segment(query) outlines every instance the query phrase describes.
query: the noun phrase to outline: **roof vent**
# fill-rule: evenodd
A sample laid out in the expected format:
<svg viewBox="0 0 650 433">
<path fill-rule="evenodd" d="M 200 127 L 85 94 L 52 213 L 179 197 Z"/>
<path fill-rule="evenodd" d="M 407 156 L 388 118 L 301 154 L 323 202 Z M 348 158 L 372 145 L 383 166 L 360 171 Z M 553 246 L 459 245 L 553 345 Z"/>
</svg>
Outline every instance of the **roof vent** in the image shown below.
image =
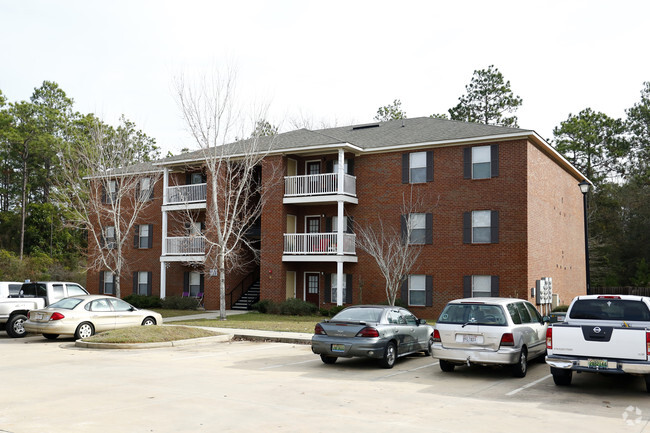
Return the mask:
<svg viewBox="0 0 650 433">
<path fill-rule="evenodd" d="M 355 130 L 367 129 L 372 128 L 379 127 L 379 124 L 377 123 L 375 124 L 367 124 L 354 126 L 352 129 Z"/>
</svg>

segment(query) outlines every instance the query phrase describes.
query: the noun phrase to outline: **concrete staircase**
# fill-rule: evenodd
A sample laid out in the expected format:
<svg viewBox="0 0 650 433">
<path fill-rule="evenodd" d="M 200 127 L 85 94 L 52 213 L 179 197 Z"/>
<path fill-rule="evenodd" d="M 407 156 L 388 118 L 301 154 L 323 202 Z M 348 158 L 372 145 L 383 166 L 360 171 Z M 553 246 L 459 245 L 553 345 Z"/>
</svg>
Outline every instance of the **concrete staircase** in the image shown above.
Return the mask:
<svg viewBox="0 0 650 433">
<path fill-rule="evenodd" d="M 252 305 L 259 301 L 260 297 L 260 283 L 261 282 L 257 281 L 252 284 L 246 292 L 232 305 L 231 309 L 236 310 L 250 310 Z"/>
</svg>

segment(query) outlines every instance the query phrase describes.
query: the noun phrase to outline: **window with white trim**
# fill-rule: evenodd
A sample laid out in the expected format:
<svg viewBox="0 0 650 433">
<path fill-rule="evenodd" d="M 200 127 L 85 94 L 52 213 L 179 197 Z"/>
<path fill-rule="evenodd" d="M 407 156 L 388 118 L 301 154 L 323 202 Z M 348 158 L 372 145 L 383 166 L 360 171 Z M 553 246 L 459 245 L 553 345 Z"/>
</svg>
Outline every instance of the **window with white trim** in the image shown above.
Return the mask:
<svg viewBox="0 0 650 433">
<path fill-rule="evenodd" d="M 490 297 L 492 292 L 492 277 L 483 275 L 472 275 L 472 280 L 471 297 Z"/>
<path fill-rule="evenodd" d="M 115 245 L 116 240 L 115 227 L 113 226 L 107 226 L 106 228 L 105 226 L 104 239 L 104 246 L 109 249 L 113 249 L 116 247 L 116 243 Z"/>
<path fill-rule="evenodd" d="M 144 295 L 148 295 L 148 284 L 149 286 L 148 272 L 146 272 L 140 271 L 142 272 L 138 272 L 138 278 L 137 283 L 138 281 L 137 290 L 137 294 Z"/>
<path fill-rule="evenodd" d="M 189 282 L 190 296 L 196 297 L 200 292 L 200 274 L 201 273 L 193 271 L 189 273 Z"/>
<path fill-rule="evenodd" d="M 488 210 L 486 211 L 472 211 L 472 243 L 490 243 L 492 239 L 491 218 L 492 212 Z"/>
<path fill-rule="evenodd" d="M 409 275 L 408 280 L 408 306 L 426 306 L 426 275 Z"/>
<path fill-rule="evenodd" d="M 148 248 L 149 246 L 149 239 L 151 235 L 150 232 L 150 226 L 146 224 L 142 224 L 144 225 L 139 225 L 139 248 Z"/>
<path fill-rule="evenodd" d="M 409 154 L 409 175 L 410 183 L 423 183 L 427 182 L 427 156 L 426 152 L 414 152 Z"/>
<path fill-rule="evenodd" d="M 491 146 L 476 146 L 471 148 L 472 156 L 472 179 L 483 179 L 490 178 L 492 174 L 491 171 Z"/>
<path fill-rule="evenodd" d="M 139 188 L 139 200 L 143 202 L 152 199 L 152 189 L 151 178 L 145 177 L 140 179 Z"/>
<path fill-rule="evenodd" d="M 110 271 L 103 271 L 103 281 L 102 294 L 115 295 L 114 273 Z"/>
</svg>

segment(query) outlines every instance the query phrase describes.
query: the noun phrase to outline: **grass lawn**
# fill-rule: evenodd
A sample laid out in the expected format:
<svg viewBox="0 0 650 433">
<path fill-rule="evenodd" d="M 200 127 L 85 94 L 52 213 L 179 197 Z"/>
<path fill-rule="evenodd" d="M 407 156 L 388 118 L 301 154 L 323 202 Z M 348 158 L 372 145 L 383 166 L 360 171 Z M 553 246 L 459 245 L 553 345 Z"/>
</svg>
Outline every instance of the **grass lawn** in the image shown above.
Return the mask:
<svg viewBox="0 0 650 433">
<path fill-rule="evenodd" d="M 208 337 L 218 335 L 218 333 L 196 328 L 177 326 L 138 326 L 103 332 L 82 340 L 86 342 L 107 343 L 143 343 L 164 342 L 196 338 Z"/>
<path fill-rule="evenodd" d="M 157 308 L 152 308 L 151 311 L 155 311 L 161 314 L 164 318 L 181 316 L 190 315 L 201 314 L 207 312 L 204 310 L 176 310 Z"/>
<path fill-rule="evenodd" d="M 172 322 L 175 324 L 182 324 L 196 326 L 231 328 L 250 329 L 287 332 L 313 333 L 315 325 L 327 318 L 322 316 L 290 316 L 266 314 L 254 313 L 241 314 L 228 316 L 226 321 L 202 319 L 178 322 Z"/>
</svg>

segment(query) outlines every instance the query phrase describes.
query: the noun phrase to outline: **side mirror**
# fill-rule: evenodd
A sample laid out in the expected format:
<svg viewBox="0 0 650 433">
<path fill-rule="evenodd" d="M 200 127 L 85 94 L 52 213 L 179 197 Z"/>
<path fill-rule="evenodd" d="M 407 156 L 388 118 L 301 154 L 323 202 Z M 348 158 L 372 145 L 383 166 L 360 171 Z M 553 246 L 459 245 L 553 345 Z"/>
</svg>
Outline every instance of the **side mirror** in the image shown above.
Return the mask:
<svg viewBox="0 0 650 433">
<path fill-rule="evenodd" d="M 427 323 L 425 319 L 419 319 L 418 322 L 419 325 L 423 325 Z"/>
<path fill-rule="evenodd" d="M 543 316 L 542 321 L 544 323 L 550 323 L 551 320 L 549 316 Z"/>
</svg>

